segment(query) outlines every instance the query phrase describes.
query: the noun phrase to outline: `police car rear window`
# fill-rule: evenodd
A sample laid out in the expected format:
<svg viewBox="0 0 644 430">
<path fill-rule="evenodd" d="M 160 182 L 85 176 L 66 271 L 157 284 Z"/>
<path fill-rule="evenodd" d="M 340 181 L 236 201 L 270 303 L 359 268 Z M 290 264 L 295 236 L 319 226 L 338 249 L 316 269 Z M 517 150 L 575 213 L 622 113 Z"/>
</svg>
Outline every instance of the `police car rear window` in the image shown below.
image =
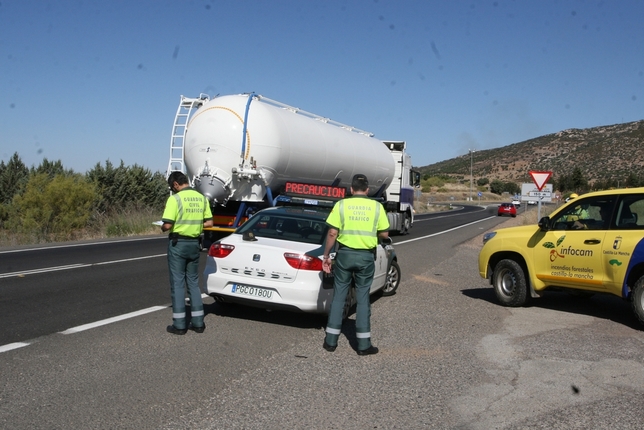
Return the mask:
<svg viewBox="0 0 644 430">
<path fill-rule="evenodd" d="M 237 233 L 242 234 L 250 230 L 256 238 L 270 238 L 298 242 L 316 244 L 322 244 L 326 235 L 328 227 L 325 220 L 305 217 L 291 217 L 280 214 L 259 214 L 254 216 L 239 229 Z"/>
</svg>

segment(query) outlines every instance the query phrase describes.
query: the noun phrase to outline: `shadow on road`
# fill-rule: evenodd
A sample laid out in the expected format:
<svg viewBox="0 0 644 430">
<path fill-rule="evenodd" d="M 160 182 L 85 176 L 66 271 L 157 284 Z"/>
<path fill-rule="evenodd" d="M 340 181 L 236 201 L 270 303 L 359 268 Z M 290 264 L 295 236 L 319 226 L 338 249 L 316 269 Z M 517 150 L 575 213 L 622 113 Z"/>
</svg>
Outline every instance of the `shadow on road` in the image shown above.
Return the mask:
<svg viewBox="0 0 644 430">
<path fill-rule="evenodd" d="M 618 323 L 635 330 L 644 330 L 644 325 L 640 324 L 633 311 L 629 301 L 607 294 L 597 294 L 590 296 L 584 296 L 574 295 L 568 292 L 556 291 L 546 291 L 541 298 L 532 299 L 527 306 L 534 308 L 540 308 L 589 316 Z M 473 299 L 483 300 L 502 307 L 497 300 L 493 288 L 477 288 L 461 290 L 462 294 Z"/>
<path fill-rule="evenodd" d="M 231 303 L 224 303 L 216 302 L 208 303 L 204 300 L 204 310 L 206 315 L 213 314 L 222 317 L 235 318 L 280 325 L 308 329 L 320 329 L 326 326 L 326 315 L 300 313 L 278 310 L 269 310 Z"/>
<path fill-rule="evenodd" d="M 205 315 L 213 314 L 222 317 L 235 318 L 273 324 L 305 329 L 314 329 L 319 330 L 326 328 L 327 314 L 311 314 L 281 310 L 268 310 L 260 308 L 233 303 L 223 303 L 215 301 L 208 303 L 204 300 L 204 307 Z M 355 323 L 355 304 L 351 310 L 350 317 L 344 320 L 342 326 L 341 333 L 348 341 L 352 349 L 357 350 L 357 343 Z M 381 298 L 381 294 L 376 293 L 370 296 L 370 300 L 372 304 Z"/>
</svg>

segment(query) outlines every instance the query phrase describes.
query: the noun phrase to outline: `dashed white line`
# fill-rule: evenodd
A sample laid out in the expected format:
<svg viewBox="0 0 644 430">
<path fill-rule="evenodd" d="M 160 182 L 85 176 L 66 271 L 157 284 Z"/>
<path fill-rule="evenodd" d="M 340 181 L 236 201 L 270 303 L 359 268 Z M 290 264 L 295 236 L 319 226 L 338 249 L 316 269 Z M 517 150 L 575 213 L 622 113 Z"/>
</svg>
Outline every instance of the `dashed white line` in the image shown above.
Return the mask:
<svg viewBox="0 0 644 430">
<path fill-rule="evenodd" d="M 90 323 L 70 328 L 57 333 L 59 334 L 68 335 L 77 333 L 116 322 L 150 313 L 169 308 L 170 304 L 165 306 L 155 306 L 140 310 L 121 315 Z M 27 341 L 23 342 L 17 342 L 4 345 L 0 345 L 0 353 L 9 351 L 31 345 L 34 341 Z M 204 298 L 209 297 L 208 295 L 202 293 L 201 297 Z"/>
<path fill-rule="evenodd" d="M 30 343 L 26 342 L 14 342 L 16 343 L 12 343 L 0 346 L 0 353 L 16 349 L 30 345 Z"/>
<path fill-rule="evenodd" d="M 144 237 L 142 238 L 120 240 L 102 241 L 94 242 L 80 243 L 76 243 L 60 245 L 54 245 L 38 247 L 27 248 L 21 249 L 12 249 L 0 251 L 0 254 L 25 252 L 32 251 L 47 250 L 61 248 L 67 248 L 88 246 L 95 245 L 118 243 L 152 240 L 157 240 L 161 237 Z"/>
<path fill-rule="evenodd" d="M 133 312 L 102 320 L 87 324 L 82 325 L 68 329 L 59 333 L 64 335 L 76 333 L 112 323 L 135 317 L 167 308 L 167 306 L 154 306 L 152 307 Z"/>
<path fill-rule="evenodd" d="M 68 265 L 36 269 L 15 272 L 0 274 L 0 279 L 14 277 L 23 277 L 29 275 L 65 270 L 75 269 L 79 268 L 111 264 L 126 262 L 159 257 L 165 257 L 167 253 L 133 258 L 93 263 L 80 263 Z"/>
</svg>

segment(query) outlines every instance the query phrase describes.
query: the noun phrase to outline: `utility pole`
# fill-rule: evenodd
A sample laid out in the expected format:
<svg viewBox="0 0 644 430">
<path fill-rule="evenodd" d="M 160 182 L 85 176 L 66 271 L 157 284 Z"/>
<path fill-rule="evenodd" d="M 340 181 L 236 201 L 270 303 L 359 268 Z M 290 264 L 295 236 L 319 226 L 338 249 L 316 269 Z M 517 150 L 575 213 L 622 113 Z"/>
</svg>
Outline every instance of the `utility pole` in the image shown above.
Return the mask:
<svg viewBox="0 0 644 430">
<path fill-rule="evenodd" d="M 469 200 L 472 201 L 473 180 L 473 153 L 476 151 L 472 149 L 469 149 L 470 159 L 471 163 L 470 164 L 470 193 Z"/>
</svg>

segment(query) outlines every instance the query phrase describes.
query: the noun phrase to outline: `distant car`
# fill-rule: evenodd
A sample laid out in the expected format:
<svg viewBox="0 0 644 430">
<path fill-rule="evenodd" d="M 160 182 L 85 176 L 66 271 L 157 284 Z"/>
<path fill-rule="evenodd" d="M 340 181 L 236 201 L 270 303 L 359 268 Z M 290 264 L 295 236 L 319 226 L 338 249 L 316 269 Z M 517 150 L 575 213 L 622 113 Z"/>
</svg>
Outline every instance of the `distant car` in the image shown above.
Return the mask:
<svg viewBox="0 0 644 430">
<path fill-rule="evenodd" d="M 520 200 L 515 199 L 510 202 L 514 205 L 518 208 L 519 208 L 521 204 Z"/>
<path fill-rule="evenodd" d="M 333 295 L 333 278 L 322 271 L 322 257 L 328 226 L 325 221 L 331 209 L 322 207 L 280 206 L 264 209 L 255 214 L 232 234 L 216 242 L 209 248 L 204 275 L 207 293 L 221 303 L 229 302 L 269 309 L 280 309 L 316 313 L 328 313 Z M 377 245 L 375 260 L 375 273 L 371 289 L 371 294 L 381 291 L 383 296 L 393 295 L 399 286 L 401 275 L 396 254 L 389 238 Z M 355 290 L 351 289 L 345 305 L 345 317 L 348 313 L 355 301 Z"/>
<path fill-rule="evenodd" d="M 509 215 L 513 217 L 516 217 L 517 213 L 515 205 L 511 203 L 502 203 L 498 208 L 498 216 Z"/>
<path fill-rule="evenodd" d="M 529 205 L 537 205 L 537 201 L 534 200 L 530 200 L 526 203 Z"/>
</svg>

